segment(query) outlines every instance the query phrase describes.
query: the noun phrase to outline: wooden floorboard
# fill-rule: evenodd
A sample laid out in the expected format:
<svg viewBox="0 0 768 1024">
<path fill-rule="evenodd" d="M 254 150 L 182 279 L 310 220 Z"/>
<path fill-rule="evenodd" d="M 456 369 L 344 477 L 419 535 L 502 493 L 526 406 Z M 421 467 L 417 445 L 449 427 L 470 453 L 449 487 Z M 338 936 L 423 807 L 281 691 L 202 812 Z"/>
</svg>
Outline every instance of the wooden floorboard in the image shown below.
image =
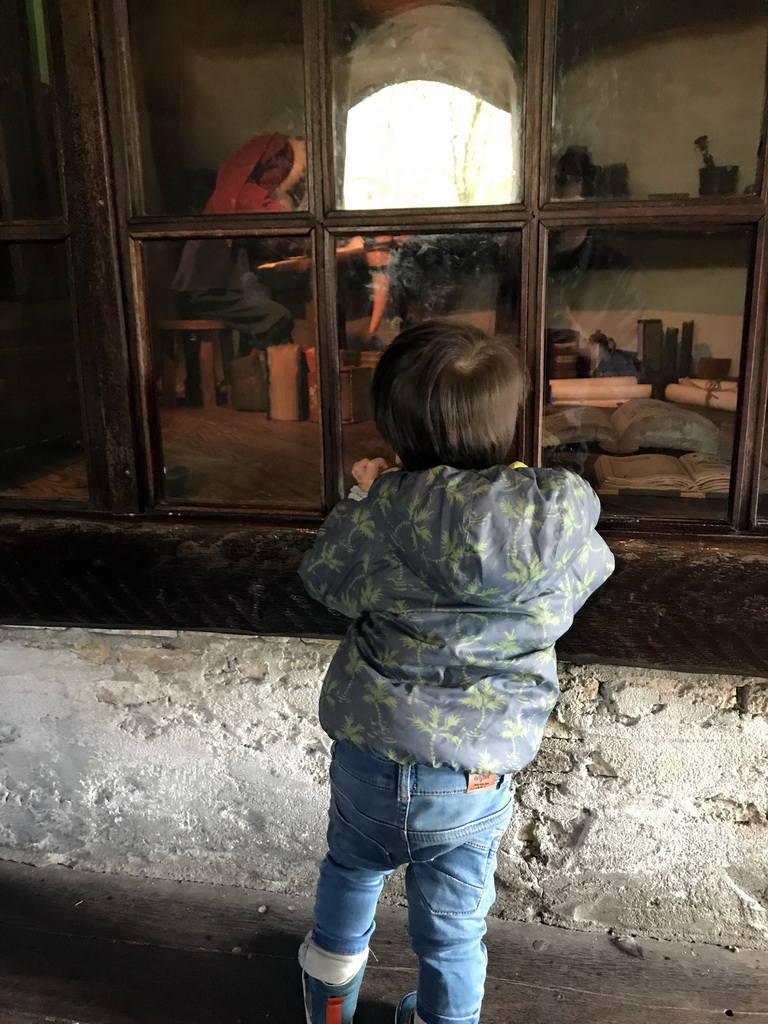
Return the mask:
<svg viewBox="0 0 768 1024">
<path fill-rule="evenodd" d="M 321 474 L 320 439 L 318 423 L 269 421 L 263 413 L 240 413 L 227 405 L 210 409 L 181 408 L 161 410 L 164 464 L 168 468 L 184 466 L 189 470 L 186 488 L 176 499 L 235 504 L 262 503 L 318 510 L 321 502 Z M 88 496 L 87 468 L 84 458 L 69 451 L 50 457 L 49 462 L 14 486 L 6 486 L 0 480 L 0 496 L 17 498 L 86 500 Z M 345 425 L 343 429 L 344 459 L 347 483 L 351 486 L 350 466 L 359 458 L 384 456 L 392 459 L 391 453 L 377 435 L 371 421 Z"/>
<path fill-rule="evenodd" d="M 311 902 L 283 895 L 224 887 L 93 874 L 0 862 L 0 1024 L 28 1024 L 44 1020 L 99 1024 L 183 1024 L 303 1021 L 295 950 L 311 919 Z M 608 936 L 492 920 L 488 938 L 490 962 L 483 1024 L 694 1024 L 732 1019 L 768 1024 L 768 953 L 744 950 L 737 953 L 711 946 L 679 944 L 642 939 L 644 959 L 629 957 L 614 946 Z M 399 908 L 382 906 L 356 1024 L 391 1023 L 395 1000 L 416 985 L 416 961 L 408 947 L 405 912 Z"/>
</svg>

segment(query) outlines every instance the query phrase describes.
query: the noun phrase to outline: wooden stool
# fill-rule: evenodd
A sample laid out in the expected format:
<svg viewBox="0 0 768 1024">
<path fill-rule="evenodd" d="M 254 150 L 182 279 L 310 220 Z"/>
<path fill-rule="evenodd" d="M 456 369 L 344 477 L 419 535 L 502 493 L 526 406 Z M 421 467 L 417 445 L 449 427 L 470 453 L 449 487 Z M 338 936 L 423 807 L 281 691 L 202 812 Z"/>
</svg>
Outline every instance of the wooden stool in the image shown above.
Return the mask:
<svg viewBox="0 0 768 1024">
<path fill-rule="evenodd" d="M 223 321 L 212 319 L 199 320 L 179 319 L 166 319 L 158 322 L 162 352 L 162 404 L 172 407 L 176 407 L 176 372 L 179 347 L 183 348 L 186 364 L 185 396 L 188 402 L 200 403 L 204 408 L 215 407 L 217 403 L 217 379 L 226 379 L 228 362 L 233 356 L 234 333 Z"/>
</svg>

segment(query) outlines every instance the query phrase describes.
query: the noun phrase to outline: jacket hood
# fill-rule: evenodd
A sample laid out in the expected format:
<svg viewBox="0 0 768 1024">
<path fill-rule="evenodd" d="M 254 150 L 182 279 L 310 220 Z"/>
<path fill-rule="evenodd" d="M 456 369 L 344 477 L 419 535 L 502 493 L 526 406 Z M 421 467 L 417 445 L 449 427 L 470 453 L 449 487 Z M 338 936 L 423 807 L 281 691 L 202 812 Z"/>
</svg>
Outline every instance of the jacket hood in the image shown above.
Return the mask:
<svg viewBox="0 0 768 1024">
<path fill-rule="evenodd" d="M 374 526 L 379 535 L 386 538 L 401 561 L 433 591 L 458 603 L 497 607 L 502 594 L 505 602 L 517 600 L 528 585 L 541 579 L 553 566 L 561 528 L 562 510 L 555 502 L 557 487 L 550 471 L 496 467 L 481 471 L 457 470 L 444 465 L 422 472 L 399 471 L 385 474 L 375 481 L 370 494 Z"/>
</svg>

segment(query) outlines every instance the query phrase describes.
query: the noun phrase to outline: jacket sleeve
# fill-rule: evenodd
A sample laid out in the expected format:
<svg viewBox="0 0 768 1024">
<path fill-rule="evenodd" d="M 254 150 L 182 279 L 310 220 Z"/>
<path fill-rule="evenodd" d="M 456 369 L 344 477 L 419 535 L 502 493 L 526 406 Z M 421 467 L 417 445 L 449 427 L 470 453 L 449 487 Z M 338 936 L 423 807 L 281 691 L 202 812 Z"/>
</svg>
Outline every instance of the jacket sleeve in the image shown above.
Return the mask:
<svg viewBox="0 0 768 1024">
<path fill-rule="evenodd" d="M 374 529 L 369 501 L 347 498 L 337 504 L 320 529 L 313 548 L 304 555 L 299 567 L 299 575 L 309 595 L 330 609 L 351 618 L 357 618 L 363 610 L 364 588 L 371 556 L 367 550 L 374 537 Z"/>
<path fill-rule="evenodd" d="M 569 580 L 573 613 L 581 608 L 591 594 L 605 582 L 614 570 L 615 561 L 612 553 L 596 528 L 600 513 L 600 504 L 598 496 L 587 482 L 571 473 L 566 473 L 563 482 L 562 506 L 564 511 L 558 559 L 561 567 L 565 569 Z"/>
</svg>

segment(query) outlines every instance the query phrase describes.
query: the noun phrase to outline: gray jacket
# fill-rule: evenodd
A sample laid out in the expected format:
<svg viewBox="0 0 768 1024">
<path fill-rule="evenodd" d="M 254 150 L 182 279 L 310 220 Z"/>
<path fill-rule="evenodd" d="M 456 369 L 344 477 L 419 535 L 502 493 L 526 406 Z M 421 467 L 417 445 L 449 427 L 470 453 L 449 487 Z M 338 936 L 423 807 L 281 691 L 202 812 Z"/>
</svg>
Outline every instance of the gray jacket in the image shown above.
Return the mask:
<svg viewBox="0 0 768 1024">
<path fill-rule="evenodd" d="M 459 770 L 505 773 L 519 771 L 535 757 L 549 715 L 559 694 L 554 643 L 569 627 L 576 611 L 613 571 L 613 556 L 595 529 L 600 505 L 594 492 L 581 478 L 562 470 L 496 467 L 482 472 L 462 471 L 443 466 L 424 472 L 395 472 L 378 477 L 365 501 L 344 500 L 336 506 L 320 530 L 314 547 L 304 558 L 299 571 L 307 591 L 326 606 L 354 619 L 329 667 L 320 699 L 320 722 L 329 735 L 395 761 L 449 766 Z"/>
</svg>

